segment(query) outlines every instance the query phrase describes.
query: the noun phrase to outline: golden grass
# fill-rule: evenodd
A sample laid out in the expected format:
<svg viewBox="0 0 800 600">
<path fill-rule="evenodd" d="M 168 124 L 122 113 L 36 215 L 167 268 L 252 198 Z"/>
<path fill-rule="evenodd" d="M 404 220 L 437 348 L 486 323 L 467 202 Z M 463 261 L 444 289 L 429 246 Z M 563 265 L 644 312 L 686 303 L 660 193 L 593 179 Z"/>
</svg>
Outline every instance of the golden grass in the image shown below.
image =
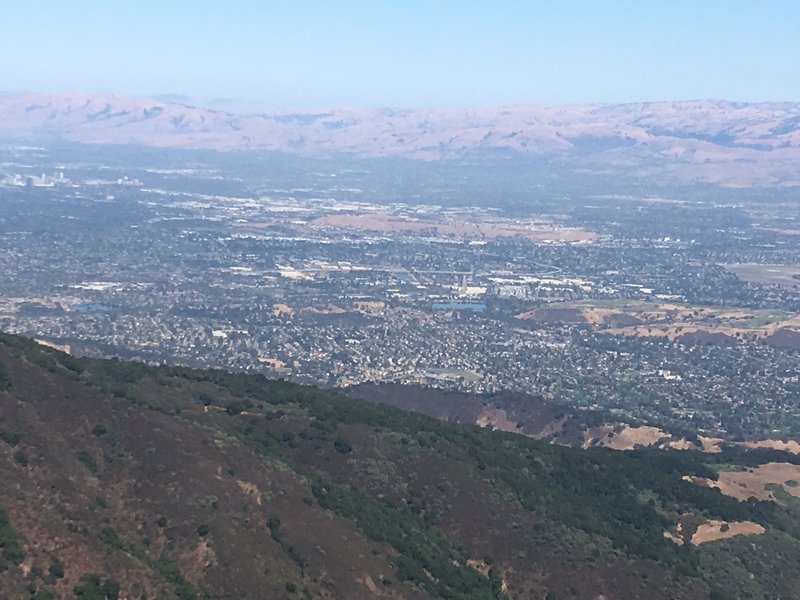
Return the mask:
<svg viewBox="0 0 800 600">
<path fill-rule="evenodd" d="M 692 536 L 691 540 L 691 544 L 698 545 L 722 539 L 725 539 L 740 535 L 759 535 L 765 532 L 764 527 L 757 523 L 747 521 L 739 522 L 730 522 L 711 520 L 700 525 Z"/>
</svg>

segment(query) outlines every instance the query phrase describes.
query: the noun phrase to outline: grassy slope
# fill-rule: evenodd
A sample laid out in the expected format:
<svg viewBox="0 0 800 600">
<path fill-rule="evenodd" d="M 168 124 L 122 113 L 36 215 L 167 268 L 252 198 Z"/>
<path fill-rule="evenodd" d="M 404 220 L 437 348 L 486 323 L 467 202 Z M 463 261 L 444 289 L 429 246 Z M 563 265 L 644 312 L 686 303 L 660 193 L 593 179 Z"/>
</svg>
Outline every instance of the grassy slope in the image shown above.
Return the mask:
<svg viewBox="0 0 800 600">
<path fill-rule="evenodd" d="M 127 597 L 411 598 L 590 597 L 706 598 L 713 587 L 737 589 L 723 573 L 726 564 L 737 574 L 767 569 L 749 584 L 756 592 L 779 589 L 785 577 L 762 561 L 747 571 L 735 542 L 715 547 L 718 560 L 708 561 L 709 552 L 676 547 L 662 535 L 679 511 L 731 520 L 754 519 L 768 527 L 771 552 L 795 548 L 799 535 L 791 512 L 768 503 L 741 503 L 680 479 L 686 474 L 715 477 L 704 461 L 759 462 L 777 458 L 768 452 L 709 457 L 698 453 L 582 451 L 552 446 L 523 437 L 452 424 L 314 389 L 248 375 L 77 359 L 8 335 L 0 338 L 0 439 L 0 507 L 8 513 L 7 524 L 0 518 L 0 587 L 3 597 L 26 597 L 32 589 L 70 598 L 81 585 L 84 599 L 103 585 L 117 585 Z"/>
</svg>

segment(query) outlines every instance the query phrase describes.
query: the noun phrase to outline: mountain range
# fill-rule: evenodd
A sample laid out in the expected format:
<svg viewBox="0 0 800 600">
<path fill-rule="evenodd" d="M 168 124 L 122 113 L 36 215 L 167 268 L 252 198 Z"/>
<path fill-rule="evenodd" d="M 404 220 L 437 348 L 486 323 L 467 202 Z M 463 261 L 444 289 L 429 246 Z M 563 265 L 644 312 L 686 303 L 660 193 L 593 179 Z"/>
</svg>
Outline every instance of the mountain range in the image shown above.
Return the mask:
<svg viewBox="0 0 800 600">
<path fill-rule="evenodd" d="M 241 114 L 192 106 L 172 101 L 81 93 L 8 93 L 0 96 L 0 139 L 38 142 L 60 139 L 89 144 L 133 144 L 157 147 L 226 150 L 270 150 L 312 156 L 344 154 L 368 157 L 396 157 L 425 160 L 501 157 L 552 161 L 568 165 L 575 170 L 684 183 L 703 182 L 735 187 L 800 185 L 800 103 L 737 103 L 718 100 L 554 106 L 525 105 L 474 109 L 431 109 L 347 108 L 273 111 L 263 114 Z"/>
</svg>

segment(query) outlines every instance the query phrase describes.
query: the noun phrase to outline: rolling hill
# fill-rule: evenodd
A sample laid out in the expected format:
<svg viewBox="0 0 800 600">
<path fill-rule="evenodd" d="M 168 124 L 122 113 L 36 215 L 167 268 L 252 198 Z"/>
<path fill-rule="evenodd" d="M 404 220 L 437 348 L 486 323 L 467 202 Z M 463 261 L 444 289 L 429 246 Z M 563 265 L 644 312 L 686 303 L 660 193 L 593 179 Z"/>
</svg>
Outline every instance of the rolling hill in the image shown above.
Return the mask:
<svg viewBox="0 0 800 600">
<path fill-rule="evenodd" d="M 329 109 L 314 111 L 273 111 L 267 114 L 237 114 L 160 100 L 74 93 L 51 94 L 11 93 L 0 96 L 0 139 L 41 142 L 56 139 L 92 144 L 134 144 L 158 147 L 277 151 L 312 156 L 349 155 L 433 160 L 484 157 L 515 157 L 563 162 L 577 172 L 624 173 L 627 177 L 663 180 L 672 183 L 703 182 L 737 187 L 800 185 L 800 103 L 750 104 L 708 100 L 607 105 L 534 106 L 530 105 L 477 109 Z"/>
</svg>

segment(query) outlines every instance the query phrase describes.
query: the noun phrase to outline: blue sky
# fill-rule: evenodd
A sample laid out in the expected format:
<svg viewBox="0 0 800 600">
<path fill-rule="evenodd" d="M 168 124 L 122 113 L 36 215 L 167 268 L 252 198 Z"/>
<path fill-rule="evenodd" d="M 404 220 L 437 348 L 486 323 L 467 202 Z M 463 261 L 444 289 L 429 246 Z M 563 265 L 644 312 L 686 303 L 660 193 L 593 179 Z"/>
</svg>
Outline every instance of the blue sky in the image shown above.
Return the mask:
<svg viewBox="0 0 800 600">
<path fill-rule="evenodd" d="M 671 0 L 449 1 L 425 0 L 295 2 L 139 0 L 135 2 L 83 0 L 8 0 L 0 4 L 0 90 L 75 90 L 143 95 L 175 93 L 206 99 L 225 97 L 254 100 L 276 107 L 373 106 L 487 106 L 526 103 L 547 104 L 719 98 L 739 101 L 800 100 L 800 0 Z"/>
</svg>

